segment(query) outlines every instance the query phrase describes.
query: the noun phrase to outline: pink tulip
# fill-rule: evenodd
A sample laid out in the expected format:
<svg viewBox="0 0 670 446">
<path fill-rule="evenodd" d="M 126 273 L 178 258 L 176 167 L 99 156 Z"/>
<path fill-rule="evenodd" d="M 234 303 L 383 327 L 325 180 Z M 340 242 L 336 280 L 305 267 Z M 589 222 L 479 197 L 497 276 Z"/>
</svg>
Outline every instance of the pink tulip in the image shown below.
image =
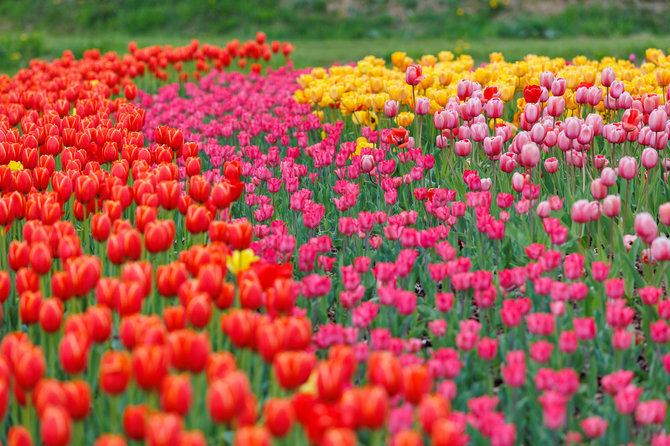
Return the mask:
<svg viewBox="0 0 670 446">
<path fill-rule="evenodd" d="M 665 130 L 668 119 L 668 116 L 664 108 L 658 108 L 654 110 L 649 114 L 649 128 L 654 132 L 660 132 Z"/>
<path fill-rule="evenodd" d="M 406 83 L 409 85 L 416 86 L 420 84 L 425 78 L 422 74 L 422 68 L 420 64 L 413 63 L 408 66 L 406 70 Z"/>
<path fill-rule="evenodd" d="M 567 83 L 565 78 L 557 78 L 552 82 L 551 87 L 551 92 L 553 96 L 562 96 L 565 92 Z"/>
<path fill-rule="evenodd" d="M 465 157 L 469 155 L 471 151 L 471 144 L 469 139 L 463 139 L 465 140 L 456 141 L 454 150 L 456 154 L 456 155 L 460 156 Z"/>
<path fill-rule="evenodd" d="M 387 100 L 384 105 L 384 110 L 385 114 L 388 118 L 392 118 L 398 115 L 399 111 L 399 104 L 397 101 L 391 100 Z"/>
<path fill-rule="evenodd" d="M 619 164 L 619 175 L 628 181 L 632 180 L 635 176 L 637 172 L 637 162 L 634 157 L 625 156 L 620 159 Z"/>
<path fill-rule="evenodd" d="M 651 245 L 651 253 L 654 260 L 659 262 L 664 261 L 670 260 L 670 239 L 664 236 L 655 238 Z"/>
<path fill-rule="evenodd" d="M 502 117 L 504 109 L 504 103 L 501 99 L 497 98 L 493 98 L 485 104 L 484 109 L 488 118 L 493 119 L 498 119 Z"/>
<path fill-rule="evenodd" d="M 642 239 L 645 243 L 650 244 L 655 240 L 658 235 L 658 228 L 654 219 L 648 212 L 643 212 L 636 215 L 634 227 L 637 235 Z"/>
<path fill-rule="evenodd" d="M 658 150 L 648 147 L 643 150 L 641 157 L 641 165 L 647 169 L 653 169 L 657 164 L 659 159 Z"/>
<path fill-rule="evenodd" d="M 430 107 L 430 101 L 428 98 L 424 97 L 420 97 L 416 99 L 416 103 L 415 110 L 416 114 L 422 116 L 428 114 Z"/>
</svg>

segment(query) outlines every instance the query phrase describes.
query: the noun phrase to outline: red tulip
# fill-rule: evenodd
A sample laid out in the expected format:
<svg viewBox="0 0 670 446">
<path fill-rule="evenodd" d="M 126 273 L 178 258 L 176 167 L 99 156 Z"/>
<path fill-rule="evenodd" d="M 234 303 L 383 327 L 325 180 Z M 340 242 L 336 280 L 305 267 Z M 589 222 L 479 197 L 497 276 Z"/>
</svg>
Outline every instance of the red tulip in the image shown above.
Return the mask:
<svg viewBox="0 0 670 446">
<path fill-rule="evenodd" d="M 64 446 L 69 444 L 71 436 L 71 419 L 68 413 L 64 408 L 56 406 L 48 406 L 45 410 L 40 420 L 40 435 L 42 442 L 45 446 Z"/>
<path fill-rule="evenodd" d="M 8 429 L 7 446 L 33 446 L 33 441 L 32 436 L 29 430 L 22 426 L 13 426 Z"/>
<path fill-rule="evenodd" d="M 149 416 L 150 410 L 147 406 L 141 404 L 139 405 L 127 405 L 123 413 L 123 425 L 124 431 L 127 437 L 133 440 L 139 441 L 145 438 L 146 419 Z"/>
<path fill-rule="evenodd" d="M 315 354 L 302 351 L 298 352 L 286 351 L 288 352 L 282 352 L 276 355 L 273 362 L 273 367 L 276 378 L 281 387 L 287 390 L 291 390 L 296 388 L 305 383 L 311 374 L 316 362 Z"/>
<path fill-rule="evenodd" d="M 11 357 L 11 363 L 16 381 L 23 389 L 29 390 L 33 388 L 42 377 L 45 371 L 45 363 L 44 354 L 41 348 L 37 346 L 33 346 L 27 343 L 21 343 L 15 346 L 14 354 Z"/>
<path fill-rule="evenodd" d="M 288 434 L 292 429 L 295 417 L 293 407 L 290 401 L 284 399 L 272 398 L 266 401 L 264 407 L 263 412 L 265 421 L 265 425 L 274 437 L 281 438 Z"/>
<path fill-rule="evenodd" d="M 49 298 L 42 301 L 39 311 L 39 320 L 41 328 L 48 333 L 53 333 L 59 330 L 62 322 L 64 311 L 64 307 L 63 302 L 59 299 L 53 298 Z"/>
<path fill-rule="evenodd" d="M 131 358 L 128 353 L 121 351 L 106 351 L 101 357 L 99 370 L 98 381 L 101 389 L 106 393 L 113 395 L 118 395 L 124 392 L 129 384 L 132 371 Z"/>
<path fill-rule="evenodd" d="M 79 333 L 67 333 L 61 340 L 59 344 L 58 354 L 60 363 L 63 370 L 67 373 L 75 375 L 83 372 L 86 368 L 88 362 L 89 342 L 88 336 L 83 336 Z"/>
<path fill-rule="evenodd" d="M 86 381 L 80 380 L 71 381 L 63 383 L 63 389 L 66 395 L 67 405 L 65 406 L 73 420 L 81 420 L 87 417 L 91 409 L 92 398 L 90 386 Z"/>
<path fill-rule="evenodd" d="M 189 375 L 184 374 L 180 375 L 168 375 L 163 379 L 160 390 L 161 409 L 167 412 L 173 412 L 181 416 L 185 416 L 189 412 L 193 397 L 193 390 L 191 384 Z"/>
<path fill-rule="evenodd" d="M 237 430 L 233 439 L 233 446 L 270 446 L 272 443 L 270 432 L 265 427 L 259 426 L 246 426 Z"/>
<path fill-rule="evenodd" d="M 94 446 L 127 446 L 127 442 L 123 436 L 118 434 L 103 434 L 95 440 Z"/>
<path fill-rule="evenodd" d="M 168 364 L 168 356 L 165 348 L 157 345 L 143 345 L 136 347 L 133 351 L 133 356 L 132 360 L 133 368 L 133 374 L 139 387 L 145 390 L 150 390 L 159 386 L 162 379 L 167 372 Z"/>
</svg>

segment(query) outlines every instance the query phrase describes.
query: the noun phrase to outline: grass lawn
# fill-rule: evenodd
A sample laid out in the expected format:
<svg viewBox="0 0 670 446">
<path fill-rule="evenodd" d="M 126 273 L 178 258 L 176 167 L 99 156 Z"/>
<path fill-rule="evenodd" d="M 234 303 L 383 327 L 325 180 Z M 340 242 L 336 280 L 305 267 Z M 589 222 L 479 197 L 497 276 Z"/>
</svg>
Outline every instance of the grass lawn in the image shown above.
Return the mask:
<svg viewBox="0 0 670 446">
<path fill-rule="evenodd" d="M 370 54 L 388 59 L 393 51 L 404 51 L 414 57 L 446 50 L 471 54 L 478 63 L 487 61 L 489 53 L 496 51 L 502 52 L 509 61 L 519 60 L 529 53 L 554 57 L 572 58 L 576 55 L 583 55 L 593 58 L 601 58 L 605 56 L 614 56 L 627 59 L 630 53 L 635 53 L 641 59 L 646 48 L 653 47 L 667 50 L 670 46 L 670 36 L 635 35 L 637 36 L 592 38 L 586 37 L 548 39 L 486 39 L 470 41 L 452 41 L 441 39 L 406 40 L 402 39 L 344 40 L 292 40 L 296 47 L 292 57 L 297 67 L 310 66 L 325 66 L 336 62 L 343 63 L 357 60 Z M 57 57 L 66 49 L 70 49 L 78 56 L 87 48 L 99 48 L 103 51 L 125 52 L 129 41 L 134 40 L 141 46 L 160 44 L 182 45 L 197 37 L 202 43 L 223 44 L 233 38 L 249 38 L 250 36 L 195 36 L 153 35 L 134 36 L 123 34 L 111 34 L 86 36 L 78 35 L 45 35 L 43 37 L 43 51 L 46 58 Z M 0 66 L 0 71 L 12 73 L 15 69 Z"/>
</svg>

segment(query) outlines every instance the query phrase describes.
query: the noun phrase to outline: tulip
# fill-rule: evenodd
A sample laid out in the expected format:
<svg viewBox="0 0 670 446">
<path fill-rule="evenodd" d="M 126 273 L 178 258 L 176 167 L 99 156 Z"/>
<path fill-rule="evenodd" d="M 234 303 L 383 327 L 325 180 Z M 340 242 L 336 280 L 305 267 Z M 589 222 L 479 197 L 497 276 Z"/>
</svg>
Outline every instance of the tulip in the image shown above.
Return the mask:
<svg viewBox="0 0 670 446">
<path fill-rule="evenodd" d="M 268 399 L 265 403 L 263 411 L 265 421 L 265 425 L 272 435 L 277 438 L 281 438 L 285 436 L 291 431 L 295 417 L 294 411 L 290 401 L 282 399 Z"/>
<path fill-rule="evenodd" d="M 210 416 L 215 422 L 221 423 L 225 423 L 232 419 L 241 409 L 244 402 L 243 390 L 235 386 L 233 381 L 225 378 L 216 380 L 210 384 L 207 394 L 206 402 Z"/>
<path fill-rule="evenodd" d="M 69 444 L 71 436 L 71 419 L 67 412 L 64 408 L 56 406 L 50 406 L 45 409 L 40 421 L 40 437 L 44 446 L 64 446 Z"/>
</svg>

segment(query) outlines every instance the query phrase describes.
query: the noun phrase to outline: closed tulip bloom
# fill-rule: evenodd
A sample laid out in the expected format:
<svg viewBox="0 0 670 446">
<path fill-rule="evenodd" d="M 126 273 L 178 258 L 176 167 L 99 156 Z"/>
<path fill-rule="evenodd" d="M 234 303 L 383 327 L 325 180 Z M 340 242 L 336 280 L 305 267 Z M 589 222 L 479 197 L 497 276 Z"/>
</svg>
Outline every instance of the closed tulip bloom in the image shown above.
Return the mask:
<svg viewBox="0 0 670 446">
<path fill-rule="evenodd" d="M 99 242 L 106 241 L 111 231 L 111 220 L 109 216 L 105 213 L 97 213 L 92 216 L 91 221 L 91 233 L 94 239 Z"/>
<path fill-rule="evenodd" d="M 270 446 L 272 443 L 272 438 L 270 433 L 264 426 L 244 426 L 236 431 L 233 440 L 233 446 Z"/>
<path fill-rule="evenodd" d="M 65 446 L 70 443 L 71 433 L 71 419 L 68 413 L 64 408 L 56 406 L 49 406 L 44 412 L 40 420 L 40 435 L 42 442 L 45 446 Z"/>
<path fill-rule="evenodd" d="M 207 392 L 206 401 L 207 407 L 211 418 L 218 423 L 228 423 L 236 414 L 242 410 L 245 397 L 245 389 L 236 385 L 236 380 L 230 379 L 228 376 L 222 379 L 217 379 L 211 382 Z"/>
<path fill-rule="evenodd" d="M 64 306 L 61 300 L 54 298 L 50 298 L 43 301 L 42 302 L 39 309 L 39 317 L 40 325 L 45 332 L 49 333 L 53 333 L 59 330 L 62 322 L 64 311 Z"/>
<path fill-rule="evenodd" d="M 609 187 L 615 184 L 617 176 L 615 170 L 609 167 L 605 167 L 601 172 L 600 179 L 603 184 L 608 187 Z"/>
<path fill-rule="evenodd" d="M 65 406 L 73 420 L 78 421 L 85 419 L 90 414 L 92 397 L 90 386 L 86 381 L 80 379 L 63 383 L 63 390 L 65 394 L 67 402 Z"/>
<path fill-rule="evenodd" d="M 642 239 L 645 243 L 650 244 L 655 240 L 658 235 L 658 228 L 656 224 L 655 220 L 649 213 L 643 212 L 636 215 L 634 227 L 637 235 Z"/>
<path fill-rule="evenodd" d="M 571 211 L 573 221 L 577 223 L 588 223 L 590 220 L 590 203 L 586 200 L 579 200 L 573 203 Z"/>
<path fill-rule="evenodd" d="M 228 233 L 229 243 L 232 249 L 237 250 L 243 250 L 249 247 L 253 236 L 252 226 L 247 220 L 242 220 L 229 225 Z"/>
<path fill-rule="evenodd" d="M 648 147 L 643 150 L 641 157 L 641 165 L 647 169 L 652 169 L 657 165 L 659 157 L 658 152 L 655 148 Z"/>
<path fill-rule="evenodd" d="M 426 394 L 430 392 L 432 388 L 432 379 L 427 368 L 421 365 L 415 365 L 405 368 L 403 371 L 403 381 L 402 390 L 406 400 L 411 403 L 416 404 L 420 401 L 424 394 Z"/>
<path fill-rule="evenodd" d="M 538 145 L 532 142 L 530 142 L 523 145 L 519 158 L 520 164 L 527 167 L 535 167 L 539 163 L 540 157 L 540 151 Z"/>
<path fill-rule="evenodd" d="M 89 340 L 87 337 L 77 333 L 68 333 L 60 340 L 58 351 L 58 355 L 61 366 L 66 373 L 73 374 L 79 374 L 85 370 L 88 362 Z"/>
<path fill-rule="evenodd" d="M 484 107 L 484 109 L 489 119 L 497 119 L 502 117 L 504 110 L 504 103 L 501 99 L 497 98 L 493 98 L 488 101 Z"/>
<path fill-rule="evenodd" d="M 146 423 L 147 418 L 149 415 L 151 410 L 145 405 L 141 404 L 139 405 L 127 405 L 123 412 L 122 420 L 124 433 L 129 438 L 137 441 L 145 439 Z"/>
<path fill-rule="evenodd" d="M 131 359 L 128 353 L 121 351 L 115 351 L 111 350 L 105 352 L 100 359 L 100 363 L 98 379 L 101 389 L 105 392 L 111 395 L 117 395 L 123 393 L 129 384 L 132 371 Z"/>
<path fill-rule="evenodd" d="M 162 379 L 167 372 L 168 364 L 167 350 L 163 347 L 158 345 L 141 345 L 133 350 L 132 358 L 133 374 L 139 387 L 145 390 L 149 390 L 158 387 Z"/>
<path fill-rule="evenodd" d="M 444 418 L 437 421 L 434 425 L 431 435 L 431 441 L 434 446 L 464 446 L 469 443 L 469 437 L 465 433 L 465 426 L 462 426 L 451 420 L 446 418 Z"/>
<path fill-rule="evenodd" d="M 566 103 L 564 98 L 560 96 L 553 96 L 548 99 L 546 108 L 549 115 L 553 117 L 557 117 L 561 115 L 565 108 Z"/>
<path fill-rule="evenodd" d="M 619 164 L 619 175 L 623 178 L 629 181 L 634 178 L 637 172 L 637 162 L 634 157 L 625 156 L 620 159 Z"/>
<path fill-rule="evenodd" d="M 469 139 L 464 139 L 466 140 L 460 140 L 455 143 L 454 152 L 455 150 L 456 155 L 465 157 L 469 155 L 471 151 L 471 144 Z"/>
<path fill-rule="evenodd" d="M 30 345 L 28 342 L 17 346 L 14 352 L 11 356 L 11 362 L 12 368 L 16 381 L 23 389 L 28 390 L 32 389 L 43 376 L 45 371 L 46 365 L 43 350 L 39 347 Z"/>
<path fill-rule="evenodd" d="M 600 178 L 597 178 L 592 181 L 590 186 L 591 192 L 592 197 L 597 200 L 603 200 L 607 195 L 607 187 L 602 182 Z"/>
<path fill-rule="evenodd" d="M 581 128 L 581 123 L 579 119 L 575 117 L 570 117 L 565 120 L 564 128 L 565 134 L 569 139 L 576 139 L 579 135 Z"/>
<path fill-rule="evenodd" d="M 371 384 L 378 385 L 384 388 L 391 397 L 401 390 L 402 382 L 402 368 L 397 358 L 389 352 L 374 352 L 369 357 L 367 370 L 368 380 Z"/>
<path fill-rule="evenodd" d="M 413 63 L 408 66 L 406 70 L 406 74 L 405 79 L 408 85 L 416 86 L 420 84 L 423 79 L 426 77 L 422 75 L 422 68 L 420 64 Z"/>
<path fill-rule="evenodd" d="M 612 67 L 608 67 L 604 68 L 601 74 L 601 82 L 602 86 L 606 87 L 610 87 L 614 81 L 615 81 L 616 77 L 615 73 Z"/>
<path fill-rule="evenodd" d="M 288 390 L 294 389 L 305 383 L 311 374 L 316 362 L 316 358 L 313 353 L 301 352 L 282 352 L 274 357 L 273 366 L 275 376 L 281 387 Z"/>
<path fill-rule="evenodd" d="M 666 261 L 670 260 L 670 239 L 664 236 L 655 238 L 651 245 L 651 250 L 652 258 L 656 261 Z"/>
<path fill-rule="evenodd" d="M 123 436 L 119 434 L 103 434 L 95 440 L 94 446 L 127 446 L 127 442 Z"/>
<path fill-rule="evenodd" d="M 170 413 L 166 414 L 162 413 L 158 413 L 148 417 L 146 421 L 146 446 L 179 446 L 181 440 L 183 429 L 183 420 L 177 415 Z"/>
<path fill-rule="evenodd" d="M 319 443 L 322 446 L 356 446 L 358 443 L 356 432 L 347 428 L 330 428 L 325 431 Z"/>
<path fill-rule="evenodd" d="M 160 395 L 161 409 L 167 412 L 173 412 L 183 417 L 189 412 L 193 397 L 193 391 L 189 375 L 183 374 L 181 375 L 167 375 L 163 380 L 160 389 Z"/>
<path fill-rule="evenodd" d="M 397 101 L 391 100 L 387 100 L 384 105 L 384 112 L 387 117 L 390 118 L 396 117 L 399 111 L 399 104 Z"/>
<path fill-rule="evenodd" d="M 664 131 L 667 124 L 668 118 L 667 111 L 663 108 L 658 108 L 649 113 L 649 128 L 654 132 L 660 132 Z"/>
<path fill-rule="evenodd" d="M 621 211 L 621 197 L 613 195 L 608 195 L 603 202 L 603 212 L 606 216 L 611 218 L 615 217 L 619 215 Z"/>
<path fill-rule="evenodd" d="M 584 432 L 589 438 L 596 439 L 601 437 L 604 435 L 608 425 L 608 421 L 598 416 L 594 416 L 586 418 L 580 422 L 580 426 Z"/>
<path fill-rule="evenodd" d="M 30 247 L 29 256 L 31 268 L 38 274 L 43 275 L 47 273 L 51 268 L 52 260 L 51 251 L 48 245 L 42 241 L 37 243 L 33 243 Z"/>
<path fill-rule="evenodd" d="M 659 218 L 662 224 L 669 226 L 670 224 L 670 202 L 667 202 L 660 205 L 659 206 L 658 212 Z"/>
<path fill-rule="evenodd" d="M 415 112 L 419 115 L 425 115 L 429 112 L 430 106 L 430 100 L 424 97 L 420 97 L 416 99 L 416 101 Z"/>
<path fill-rule="evenodd" d="M 263 410 L 265 425 L 273 436 L 277 438 L 281 438 L 287 435 L 292 429 L 295 418 L 295 414 L 291 402 L 285 399 L 271 398 L 266 401 Z"/>
<path fill-rule="evenodd" d="M 429 435 L 432 433 L 433 427 L 437 420 L 447 417 L 451 410 L 449 402 L 441 396 L 437 395 L 425 395 L 422 399 L 418 407 L 418 418 L 420 422 L 422 430 Z"/>
<path fill-rule="evenodd" d="M 186 219 L 186 228 L 189 232 L 193 234 L 197 234 L 208 231 L 210 222 L 210 216 L 205 207 L 196 205 L 191 205 L 187 208 Z"/>
</svg>

